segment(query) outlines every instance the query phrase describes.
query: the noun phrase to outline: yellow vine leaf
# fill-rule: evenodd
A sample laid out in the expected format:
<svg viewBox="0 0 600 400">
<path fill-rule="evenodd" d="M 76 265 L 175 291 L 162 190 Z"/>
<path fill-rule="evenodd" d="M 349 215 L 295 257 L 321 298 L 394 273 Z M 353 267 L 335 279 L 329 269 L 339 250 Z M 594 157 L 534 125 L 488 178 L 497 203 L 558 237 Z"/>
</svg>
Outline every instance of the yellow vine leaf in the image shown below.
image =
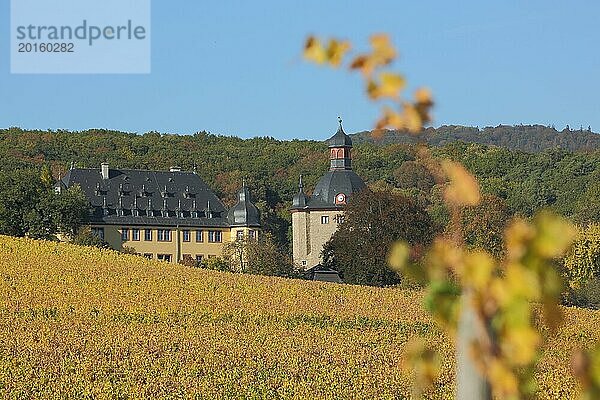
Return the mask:
<svg viewBox="0 0 600 400">
<path fill-rule="evenodd" d="M 404 128 L 413 133 L 418 133 L 422 128 L 423 124 L 423 120 L 420 113 L 415 106 L 409 103 L 403 104 L 404 122 L 403 126 L 397 127 L 400 129 Z"/>
<path fill-rule="evenodd" d="M 423 125 L 432 121 L 431 113 L 431 109 L 434 104 L 432 96 L 430 90 L 426 88 L 420 88 L 416 90 L 414 97 L 415 97 L 415 102 L 414 106 L 420 117 L 422 126 Z"/>
<path fill-rule="evenodd" d="M 404 120 L 403 116 L 387 106 L 383 108 L 383 114 L 377 122 L 376 125 L 376 130 L 381 130 L 385 128 L 392 127 L 397 129 L 401 129 L 404 125 Z"/>
<path fill-rule="evenodd" d="M 561 256 L 569 247 L 573 241 L 577 233 L 575 228 L 568 221 L 547 212 L 541 212 L 536 218 L 537 235 L 534 244 L 535 249 L 542 257 L 549 258 L 555 258 Z"/>
<path fill-rule="evenodd" d="M 507 260 L 512 261 L 520 260 L 524 256 L 527 251 L 527 245 L 531 239 L 535 236 L 535 230 L 533 226 L 521 218 L 515 218 L 506 229 L 504 235 L 507 252 Z"/>
<path fill-rule="evenodd" d="M 415 95 L 414 96 L 417 103 L 428 104 L 433 104 L 433 102 L 431 92 L 428 88 L 420 88 L 415 91 Z"/>
<path fill-rule="evenodd" d="M 384 97 L 396 99 L 398 98 L 401 90 L 405 87 L 406 83 L 405 79 L 399 74 L 387 72 L 381 72 L 378 77 L 379 81 L 378 82 L 372 79 L 368 79 L 367 84 L 367 93 L 371 99 L 375 100 Z"/>
<path fill-rule="evenodd" d="M 410 246 L 405 242 L 401 241 L 395 243 L 392 247 L 389 254 L 388 259 L 388 265 L 395 271 L 400 272 L 404 270 L 406 266 L 409 261 L 410 255 Z"/>
<path fill-rule="evenodd" d="M 388 65 L 393 61 L 396 56 L 396 51 L 394 47 L 391 43 L 389 36 L 386 34 L 376 34 L 371 36 L 370 41 L 373 49 L 372 58 L 373 62 L 377 67 L 382 66 Z"/>
<path fill-rule="evenodd" d="M 494 391 L 499 398 L 502 398 L 507 395 L 515 395 L 518 391 L 518 382 L 512 371 L 499 360 L 495 359 L 489 364 L 488 376 L 494 388 Z"/>
<path fill-rule="evenodd" d="M 478 291 L 482 291 L 489 285 L 493 272 L 495 269 L 495 263 L 492 257 L 486 251 L 475 251 L 465 255 L 464 259 L 463 268 L 459 274 L 464 285 L 466 285 L 474 288 Z"/>
<path fill-rule="evenodd" d="M 350 69 L 360 70 L 365 77 L 370 77 L 374 70 L 390 64 L 396 56 L 396 50 L 392 45 L 388 35 L 384 34 L 377 34 L 370 37 L 370 41 L 372 49 L 371 53 L 357 55 L 350 64 Z"/>
<path fill-rule="evenodd" d="M 541 338 L 535 329 L 529 326 L 523 326 L 521 327 L 514 327 L 505 333 L 502 343 L 502 350 L 509 361 L 514 365 L 522 366 L 528 364 L 534 359 L 538 347 L 541 342 Z"/>
<path fill-rule="evenodd" d="M 405 87 L 406 83 L 405 79 L 399 74 L 387 72 L 381 72 L 379 75 L 380 80 L 379 91 L 379 97 L 385 97 L 396 98 L 399 96 L 399 92 Z"/>
<path fill-rule="evenodd" d="M 580 349 L 576 351 L 571 360 L 571 365 L 573 373 L 581 385 L 582 391 L 580 399 L 583 400 L 592 400 L 600 398 L 600 345 L 596 345 L 596 348 L 591 350 L 590 352 L 586 352 Z"/>
<path fill-rule="evenodd" d="M 339 41 L 334 39 L 330 39 L 326 51 L 326 59 L 332 66 L 336 67 L 340 65 L 346 53 L 350 50 L 351 46 L 349 42 L 345 41 Z"/>
<path fill-rule="evenodd" d="M 442 168 L 449 180 L 449 183 L 445 190 L 444 197 L 449 204 L 456 206 L 474 206 L 479 204 L 481 196 L 480 195 L 479 185 L 475 177 L 470 173 L 459 163 L 447 159 L 442 161 Z"/>
<path fill-rule="evenodd" d="M 318 64 L 323 64 L 327 59 L 327 55 L 325 50 L 319 39 L 313 36 L 309 36 L 305 42 L 304 51 L 304 57 L 308 60 L 314 62 Z"/>
</svg>

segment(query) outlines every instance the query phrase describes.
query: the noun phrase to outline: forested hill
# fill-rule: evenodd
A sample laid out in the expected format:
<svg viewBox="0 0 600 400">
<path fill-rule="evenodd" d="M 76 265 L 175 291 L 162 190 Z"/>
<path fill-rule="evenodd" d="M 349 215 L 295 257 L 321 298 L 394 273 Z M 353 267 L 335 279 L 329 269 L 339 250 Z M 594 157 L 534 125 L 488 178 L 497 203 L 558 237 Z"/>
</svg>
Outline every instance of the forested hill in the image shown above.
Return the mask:
<svg viewBox="0 0 600 400">
<path fill-rule="evenodd" d="M 46 176 L 47 182 L 65 175 L 70 165 L 99 168 L 101 162 L 108 162 L 111 168 L 136 168 L 165 170 L 176 165 L 189 171 L 196 167 L 197 172 L 228 206 L 234 205 L 236 192 L 245 176 L 254 199 L 262 212 L 263 226 L 275 235 L 281 244 L 288 245 L 291 200 L 298 189 L 298 177 L 302 173 L 306 191 L 310 194 L 316 183 L 329 167 L 329 158 L 325 141 L 300 140 L 284 141 L 266 137 L 243 139 L 200 132 L 193 135 L 162 134 L 155 132 L 138 134 L 96 129 L 79 132 L 10 129 L 0 129 L 0 234 L 3 228 L 2 221 L 10 221 L 12 217 L 6 213 L 12 209 L 26 209 L 29 193 L 38 189 L 32 174 L 40 176 L 45 168 L 53 176 Z M 520 127 L 508 129 L 507 139 L 492 141 L 501 131 L 456 128 L 452 137 L 450 127 L 427 130 L 425 137 L 433 142 L 432 153 L 435 158 L 451 158 L 462 163 L 476 175 L 485 194 L 493 197 L 494 203 L 511 214 L 530 216 L 541 208 L 549 208 L 580 223 L 600 222 L 600 148 L 594 133 L 579 132 L 561 133 L 550 130 L 545 133 L 515 133 Z M 360 142 L 361 135 L 355 136 L 353 167 L 371 188 L 396 190 L 419 199 L 441 226 L 445 223 L 445 214 L 439 193 L 441 184 L 428 168 L 429 160 L 423 159 L 417 145 L 389 143 L 390 137 L 383 138 L 384 145 Z M 470 136 L 491 141 L 495 144 L 507 143 L 506 147 L 466 142 Z M 557 138 L 573 138 L 559 149 L 552 145 Z M 510 150 L 516 146 L 522 146 L 530 151 Z M 324 131 L 322 138 L 327 139 L 333 132 Z M 585 151 L 568 151 L 566 147 L 589 150 Z M 543 134 L 553 138 L 540 141 Z"/>
<path fill-rule="evenodd" d="M 451 125 L 445 125 L 437 128 L 428 128 L 421 134 L 417 136 L 404 132 L 388 131 L 379 139 L 375 139 L 371 133 L 367 131 L 351 135 L 355 143 L 362 143 L 366 142 L 378 144 L 389 144 L 393 143 L 410 144 L 420 142 L 425 142 L 431 145 L 440 146 L 457 141 L 505 147 L 512 150 L 518 150 L 528 152 L 538 152 L 553 148 L 559 148 L 571 151 L 588 151 L 600 148 L 600 135 L 588 129 L 571 130 L 568 126 L 560 132 L 553 127 L 548 127 L 540 125 L 522 125 L 512 126 L 502 125 L 480 129 L 476 127 L 470 127 Z"/>
</svg>

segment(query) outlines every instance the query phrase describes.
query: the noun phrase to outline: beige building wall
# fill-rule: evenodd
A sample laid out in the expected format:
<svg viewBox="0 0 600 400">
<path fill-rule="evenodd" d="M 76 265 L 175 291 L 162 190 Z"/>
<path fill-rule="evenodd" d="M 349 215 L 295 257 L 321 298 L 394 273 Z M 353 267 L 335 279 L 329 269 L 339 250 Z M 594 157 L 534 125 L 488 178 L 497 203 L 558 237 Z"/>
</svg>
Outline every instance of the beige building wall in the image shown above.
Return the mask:
<svg viewBox="0 0 600 400">
<path fill-rule="evenodd" d="M 133 248 L 136 253 L 155 259 L 162 255 L 170 255 L 171 261 L 176 262 L 183 259 L 185 255 L 189 255 L 192 259 L 196 259 L 198 255 L 203 258 L 221 256 L 224 244 L 235 238 L 229 228 L 186 228 L 130 226 L 102 225 L 91 225 L 92 229 L 97 228 L 104 228 L 104 240 L 114 249 L 121 250 L 125 247 Z M 158 229 L 164 229 L 172 231 L 170 241 L 158 241 Z M 221 231 L 221 242 L 209 242 L 209 231 Z M 121 235 L 123 227 L 129 229 L 129 240 L 123 241 Z M 152 230 L 152 237 L 150 241 L 146 240 L 145 233 L 146 228 Z M 139 240 L 133 240 L 133 229 L 140 229 Z M 189 231 L 189 241 L 184 241 L 184 231 Z M 201 237 L 202 241 L 197 241 L 196 231 L 202 231 Z"/>
<path fill-rule="evenodd" d="M 324 245 L 336 231 L 343 215 L 340 211 L 334 210 L 313 210 L 311 211 L 293 211 L 292 216 L 293 256 L 294 262 L 300 269 L 309 269 L 322 262 L 321 253 Z"/>
</svg>

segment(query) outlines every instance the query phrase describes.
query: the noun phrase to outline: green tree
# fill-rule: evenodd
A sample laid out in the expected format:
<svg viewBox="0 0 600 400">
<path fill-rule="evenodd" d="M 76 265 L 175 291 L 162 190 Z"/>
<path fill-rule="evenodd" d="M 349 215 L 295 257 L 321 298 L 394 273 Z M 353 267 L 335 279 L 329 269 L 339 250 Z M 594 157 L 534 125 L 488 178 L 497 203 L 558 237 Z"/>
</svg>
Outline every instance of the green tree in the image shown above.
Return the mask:
<svg viewBox="0 0 600 400">
<path fill-rule="evenodd" d="M 290 277 L 294 275 L 294 268 L 292 259 L 284 252 L 279 249 L 273 236 L 268 233 L 264 233 L 256 240 L 246 239 L 246 251 L 247 263 L 246 272 L 254 274 Z"/>
<path fill-rule="evenodd" d="M 225 244 L 223 251 L 223 259 L 228 263 L 230 271 L 264 275 L 289 277 L 294 275 L 294 268 L 292 260 L 286 252 L 280 250 L 275 241 L 274 237 L 269 233 L 262 233 L 257 239 L 245 238 L 236 240 L 229 243 Z"/>
<path fill-rule="evenodd" d="M 501 198 L 490 195 L 483 195 L 480 204 L 476 206 L 466 208 L 463 213 L 463 221 L 462 226 L 464 239 L 466 244 L 471 247 L 483 249 L 496 256 L 500 256 L 503 252 L 503 248 L 504 232 L 512 216 L 505 202 Z"/>
<path fill-rule="evenodd" d="M 398 187 L 403 189 L 416 188 L 427 193 L 435 185 L 435 181 L 434 177 L 426 167 L 417 161 L 404 161 L 394 172 L 394 177 Z"/>
<path fill-rule="evenodd" d="M 62 190 L 60 194 L 53 196 L 53 202 L 52 206 L 55 217 L 55 224 L 58 231 L 70 236 L 74 236 L 89 215 L 89 203 L 85 195 L 79 186 L 72 186 L 65 190 Z"/>
<path fill-rule="evenodd" d="M 72 238 L 71 243 L 82 246 L 96 247 L 101 248 L 110 248 L 109 244 L 101 239 L 98 235 L 94 234 L 89 226 L 82 226 Z"/>
<path fill-rule="evenodd" d="M 46 194 L 38 172 L 31 170 L 17 170 L 0 173 L 0 234 L 15 236 L 23 236 L 27 235 L 39 238 L 46 238 L 56 232 L 52 225 L 51 202 Z"/>
<path fill-rule="evenodd" d="M 398 284 L 401 278 L 387 267 L 387 255 L 393 243 L 401 239 L 416 246 L 426 245 L 431 241 L 434 231 L 433 223 L 427 212 L 412 199 L 405 196 L 383 191 L 375 192 L 365 190 L 354 195 L 345 210 L 344 220 L 330 240 L 325 244 L 323 252 L 324 265 L 334 269 L 341 273 L 346 283 L 380 286 Z"/>
</svg>

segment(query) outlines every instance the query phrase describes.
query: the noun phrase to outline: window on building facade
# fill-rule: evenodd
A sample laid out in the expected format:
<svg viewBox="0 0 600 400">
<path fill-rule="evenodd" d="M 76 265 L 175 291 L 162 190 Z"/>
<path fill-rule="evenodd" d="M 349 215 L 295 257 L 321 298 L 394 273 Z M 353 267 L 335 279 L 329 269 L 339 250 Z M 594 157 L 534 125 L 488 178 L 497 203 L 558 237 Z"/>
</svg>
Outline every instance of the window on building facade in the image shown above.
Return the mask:
<svg viewBox="0 0 600 400">
<path fill-rule="evenodd" d="M 328 224 L 329 222 L 329 216 L 324 215 L 326 216 L 321 216 L 321 224 Z"/>
<path fill-rule="evenodd" d="M 170 254 L 157 254 L 157 258 L 158 260 L 167 262 L 171 262 L 172 258 L 172 255 Z"/>
<path fill-rule="evenodd" d="M 104 240 L 104 228 L 98 227 L 93 227 L 92 229 L 91 227 L 92 234 L 98 237 L 103 240 Z"/>
<path fill-rule="evenodd" d="M 256 233 L 258 233 L 254 230 L 249 230 L 248 235 L 249 235 L 249 239 L 252 240 L 256 240 L 257 236 Z"/>
<path fill-rule="evenodd" d="M 144 253 L 143 255 L 144 257 L 149 259 L 153 259 L 153 254 L 151 253 Z"/>
<path fill-rule="evenodd" d="M 171 240 L 171 230 L 167 229 L 158 229 L 157 232 L 157 240 L 161 242 L 170 242 Z"/>
<path fill-rule="evenodd" d="M 198 263 L 201 263 L 203 259 L 203 255 L 201 254 L 196 254 L 196 257 L 195 258 Z"/>
<path fill-rule="evenodd" d="M 121 231 L 121 240 L 124 241 L 128 241 L 129 239 L 129 229 L 127 228 L 122 228 Z"/>
<path fill-rule="evenodd" d="M 140 239 L 140 229 L 138 228 L 133 228 L 132 231 L 132 240 L 135 241 L 139 241 Z"/>
<path fill-rule="evenodd" d="M 244 232 L 242 231 L 238 231 L 237 230 L 236 235 L 237 240 L 243 240 L 244 236 Z"/>
<path fill-rule="evenodd" d="M 190 231 L 188 230 L 183 230 L 183 241 L 186 242 L 190 242 Z"/>
<path fill-rule="evenodd" d="M 196 233 L 196 242 L 203 242 L 203 231 L 201 230 L 197 230 Z"/>
<path fill-rule="evenodd" d="M 302 266 L 307 266 L 307 261 L 306 260 L 302 260 Z"/>
<path fill-rule="evenodd" d="M 145 241 L 152 241 L 152 230 L 150 229 L 145 229 Z"/>
<path fill-rule="evenodd" d="M 208 237 L 209 235 L 208 241 L 212 243 L 217 243 L 222 242 L 222 232 L 220 231 L 208 231 Z"/>
</svg>

